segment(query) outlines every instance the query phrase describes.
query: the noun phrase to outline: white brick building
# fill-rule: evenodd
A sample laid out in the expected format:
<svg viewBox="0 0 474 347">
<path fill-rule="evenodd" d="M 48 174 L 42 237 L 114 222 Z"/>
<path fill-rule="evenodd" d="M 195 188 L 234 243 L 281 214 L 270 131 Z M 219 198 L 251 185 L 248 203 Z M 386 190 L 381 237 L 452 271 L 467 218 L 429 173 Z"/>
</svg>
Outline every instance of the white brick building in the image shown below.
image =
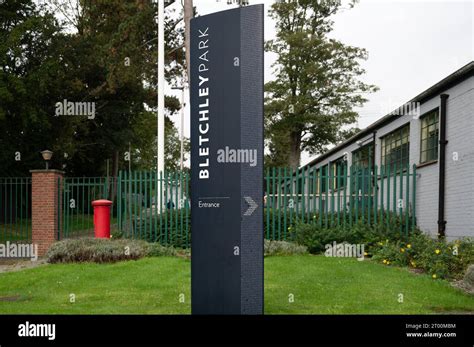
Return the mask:
<svg viewBox="0 0 474 347">
<path fill-rule="evenodd" d="M 318 172 L 337 167 L 333 164 L 342 161 L 350 168 L 353 164 L 362 165 L 370 158 L 370 162 L 381 168 L 388 165 L 402 167 L 416 167 L 416 220 L 420 229 L 434 236 L 443 231 L 448 239 L 458 238 L 464 236 L 474 237 L 474 61 L 470 63 L 445 78 L 408 102 L 407 105 L 419 107 L 415 115 L 409 108 L 402 106 L 397 111 L 385 116 L 348 140 L 313 160 L 302 168 L 302 172 Z M 445 130 L 445 141 L 443 141 L 443 130 Z M 443 118 L 446 125 L 443 129 Z M 380 190 L 380 179 L 377 184 Z"/>
</svg>

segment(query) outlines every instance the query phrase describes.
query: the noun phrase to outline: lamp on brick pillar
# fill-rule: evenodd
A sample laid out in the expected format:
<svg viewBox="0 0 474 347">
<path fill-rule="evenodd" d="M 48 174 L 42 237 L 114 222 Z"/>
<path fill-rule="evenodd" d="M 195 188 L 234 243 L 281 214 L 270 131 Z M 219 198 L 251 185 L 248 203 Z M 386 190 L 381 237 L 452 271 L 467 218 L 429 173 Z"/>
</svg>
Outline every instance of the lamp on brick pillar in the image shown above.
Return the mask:
<svg viewBox="0 0 474 347">
<path fill-rule="evenodd" d="M 42 156 L 46 163 L 46 170 L 50 169 L 49 168 L 49 162 L 51 159 L 53 155 L 53 152 L 48 150 L 43 150 L 45 151 L 40 152 Z"/>
</svg>

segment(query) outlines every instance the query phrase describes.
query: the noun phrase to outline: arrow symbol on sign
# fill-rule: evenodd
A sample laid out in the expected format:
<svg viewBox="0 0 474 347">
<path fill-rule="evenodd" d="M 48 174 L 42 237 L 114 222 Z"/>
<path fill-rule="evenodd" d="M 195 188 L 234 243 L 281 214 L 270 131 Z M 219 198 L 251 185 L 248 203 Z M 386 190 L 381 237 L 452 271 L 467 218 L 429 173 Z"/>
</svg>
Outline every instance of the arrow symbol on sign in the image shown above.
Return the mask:
<svg viewBox="0 0 474 347">
<path fill-rule="evenodd" d="M 244 213 L 244 216 L 251 216 L 256 209 L 258 208 L 258 205 L 256 203 L 251 197 L 245 196 L 244 198 L 247 203 L 249 206 L 248 210 Z"/>
</svg>

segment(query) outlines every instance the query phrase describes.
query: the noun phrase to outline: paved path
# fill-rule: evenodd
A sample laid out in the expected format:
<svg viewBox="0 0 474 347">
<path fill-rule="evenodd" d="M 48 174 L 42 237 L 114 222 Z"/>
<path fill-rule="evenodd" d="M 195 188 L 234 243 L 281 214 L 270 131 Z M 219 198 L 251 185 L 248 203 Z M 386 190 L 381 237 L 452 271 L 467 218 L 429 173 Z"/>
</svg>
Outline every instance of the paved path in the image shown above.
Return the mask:
<svg viewBox="0 0 474 347">
<path fill-rule="evenodd" d="M 19 271 L 40 266 L 46 265 L 48 264 L 45 258 L 44 259 L 38 258 L 38 261 L 32 261 L 28 259 L 0 259 L 0 273 L 12 272 Z"/>
</svg>

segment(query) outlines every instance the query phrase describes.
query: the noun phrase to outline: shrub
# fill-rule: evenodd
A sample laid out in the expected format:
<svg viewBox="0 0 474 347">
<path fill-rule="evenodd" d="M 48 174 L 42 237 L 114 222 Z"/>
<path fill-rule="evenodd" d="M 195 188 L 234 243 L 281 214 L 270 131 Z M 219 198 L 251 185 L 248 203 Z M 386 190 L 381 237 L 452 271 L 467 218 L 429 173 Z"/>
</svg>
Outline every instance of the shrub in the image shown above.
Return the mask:
<svg viewBox="0 0 474 347">
<path fill-rule="evenodd" d="M 360 220 L 351 226 L 348 224 L 327 228 L 323 225 L 319 227 L 319 223 L 310 224 L 300 223 L 295 225 L 291 230 L 291 237 L 296 242 L 307 247 L 309 252 L 315 254 L 320 253 L 325 251 L 325 245 L 335 242 L 340 243 L 346 242 L 352 244 L 364 244 L 367 251 L 373 248 L 382 240 L 387 240 L 399 242 L 405 237 L 400 232 L 400 226 L 395 223 L 390 225 L 387 229 L 386 223 L 379 223 L 375 225 L 369 225 L 365 222 Z M 417 234 L 420 232 L 415 230 L 413 233 Z"/>
<path fill-rule="evenodd" d="M 70 239 L 58 242 L 52 245 L 48 251 L 47 256 L 48 263 L 65 263 L 86 262 L 107 263 L 128 260 L 135 260 L 144 257 L 151 256 L 175 256 L 177 251 L 172 248 L 166 247 L 159 244 L 151 244 L 144 241 L 123 239 L 114 240 L 87 238 L 82 238 L 78 239 Z"/>
<path fill-rule="evenodd" d="M 371 250 L 374 260 L 401 266 L 407 266 L 422 270 L 429 274 L 434 278 L 457 279 L 461 278 L 468 266 L 474 262 L 474 243 L 472 239 L 467 238 L 450 242 L 434 239 L 427 235 L 416 233 L 409 237 L 406 241 L 385 240 L 384 242 L 379 242 Z"/>
<path fill-rule="evenodd" d="M 310 224 L 303 224 L 301 223 L 296 225 L 292 231 L 292 237 L 298 244 L 303 245 L 307 248 L 310 253 L 315 254 L 323 252 L 325 249 L 325 245 L 331 243 L 335 241 L 339 243 L 340 242 L 348 241 L 349 233 L 341 228 L 336 228 L 330 229 L 320 228 L 319 226 Z"/>
<path fill-rule="evenodd" d="M 122 260 L 134 260 L 146 256 L 147 252 L 146 242 L 141 241 L 121 240 L 114 241 L 105 239 L 81 238 L 79 239 L 70 239 L 58 242 L 51 246 L 47 254 L 48 262 L 53 263 L 86 262 L 95 262 L 99 263 L 114 262 Z"/>
<path fill-rule="evenodd" d="M 191 231 L 186 236 L 186 226 L 187 224 L 190 231 L 191 219 L 191 215 L 189 211 L 186 219 L 186 210 L 177 210 L 169 211 L 169 210 L 161 214 L 161 225 L 160 222 L 160 215 L 151 215 L 147 216 L 143 214 L 142 223 L 139 219 L 135 220 L 131 227 L 132 231 L 130 231 L 130 225 L 126 223 L 124 230 L 127 230 L 126 235 L 131 238 L 133 237 L 153 243 L 159 243 L 166 246 L 177 248 L 188 248 L 191 243 Z"/>
<path fill-rule="evenodd" d="M 171 247 L 166 247 L 158 243 L 148 243 L 147 246 L 147 254 L 145 254 L 149 257 L 168 256 L 176 256 L 178 252 L 177 252 L 175 248 Z"/>
<path fill-rule="evenodd" d="M 112 230 L 111 234 L 111 238 L 115 240 L 120 239 L 122 239 L 124 237 L 123 232 L 119 231 L 121 230 L 116 229 L 114 230 Z"/>
<path fill-rule="evenodd" d="M 401 246 L 399 242 L 388 242 L 388 240 L 385 242 L 380 242 L 375 246 L 371 247 L 371 253 L 374 254 L 372 258 L 373 260 L 382 262 L 387 265 L 391 265 L 406 266 L 408 265 L 408 259 L 405 252 L 401 250 Z"/>
<path fill-rule="evenodd" d="M 308 224 L 298 223 L 291 229 L 291 237 L 299 244 L 306 246 L 310 253 L 321 253 L 325 251 L 325 245 L 334 243 L 364 244 L 368 257 L 372 256 L 373 260 L 389 265 L 406 266 L 424 271 L 434 278 L 459 279 L 463 276 L 468 266 L 474 263 L 474 243 L 473 239 L 466 238 L 450 242 L 434 239 L 428 235 L 421 233 L 418 229 L 411 231 L 408 237 L 400 231 L 400 218 L 388 214 L 389 224 L 386 220 L 382 223 L 369 224 L 361 220 L 351 226 L 346 223 L 346 227 L 340 225 L 336 227 L 325 228 L 324 222 L 322 226 L 317 223 Z"/>
<path fill-rule="evenodd" d="M 466 274 L 469 266 L 474 264 L 474 238 L 465 237 L 454 241 L 449 244 L 449 250 L 453 252 L 453 254 L 456 250 L 458 254 L 453 260 L 450 264 L 450 271 L 455 272 L 461 277 L 462 275 Z"/>
<path fill-rule="evenodd" d="M 267 238 L 267 222 L 269 221 L 270 226 L 268 236 L 269 239 L 271 239 L 273 235 L 273 223 L 275 223 L 275 226 L 281 225 L 281 233 L 284 233 L 285 220 L 287 229 L 292 225 L 295 225 L 297 221 L 297 216 L 295 211 L 290 211 L 290 209 L 285 210 L 284 208 L 280 209 L 264 208 L 264 219 L 263 223 L 264 229 L 264 234 Z M 275 237 L 278 238 L 278 236 Z"/>
<path fill-rule="evenodd" d="M 264 255 L 266 256 L 287 255 L 291 255 L 306 254 L 307 252 L 306 247 L 291 242 L 281 241 L 276 241 L 264 240 Z"/>
<path fill-rule="evenodd" d="M 416 267 L 421 269 L 432 275 L 435 278 L 446 278 L 450 277 L 448 263 L 453 258 L 453 254 L 448 250 L 448 244 L 442 241 L 436 240 L 427 235 L 417 235 L 407 240 L 412 244 L 410 255 L 415 263 Z"/>
</svg>

